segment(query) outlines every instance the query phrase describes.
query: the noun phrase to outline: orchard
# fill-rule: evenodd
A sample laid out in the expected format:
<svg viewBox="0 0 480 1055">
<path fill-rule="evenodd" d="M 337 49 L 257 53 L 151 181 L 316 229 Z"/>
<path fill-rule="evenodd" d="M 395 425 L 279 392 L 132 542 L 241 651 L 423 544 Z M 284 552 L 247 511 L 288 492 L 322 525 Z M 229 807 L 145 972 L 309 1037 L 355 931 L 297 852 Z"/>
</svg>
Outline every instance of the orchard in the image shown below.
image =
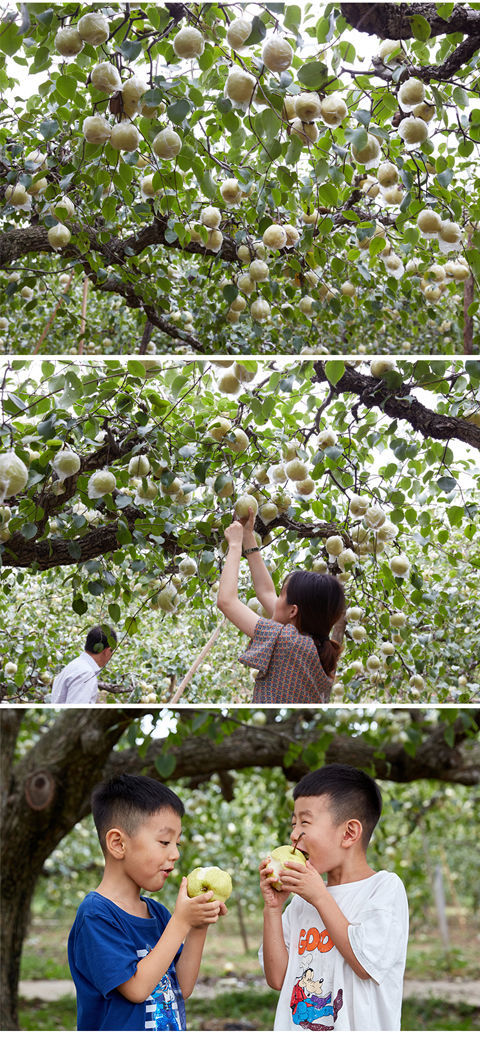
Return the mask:
<svg viewBox="0 0 480 1055">
<path fill-rule="evenodd" d="M 255 949 L 261 934 L 258 865 L 263 855 L 279 843 L 288 842 L 292 809 L 291 790 L 302 774 L 325 763 L 340 762 L 361 767 L 381 782 L 386 815 L 375 833 L 371 853 L 372 867 L 397 870 L 407 884 L 413 929 L 421 929 L 432 912 L 432 874 L 434 862 L 443 860 L 453 891 L 456 914 L 461 907 L 473 916 L 478 906 L 478 860 L 479 708 L 422 708 L 410 713 L 394 708 L 268 710 L 260 716 L 247 707 L 226 711 L 177 708 L 167 712 L 112 707 L 76 709 L 67 707 L 55 712 L 47 709 L 3 708 L 0 712 L 2 777 L 9 792 L 2 803 L 2 936 L 0 1017 L 3 1030 L 18 1030 L 17 989 L 23 942 L 28 930 L 31 909 L 50 920 L 61 905 L 71 920 L 79 901 L 100 879 L 102 858 L 89 814 L 91 790 L 96 782 L 122 772 L 143 773 L 169 782 L 186 805 L 180 861 L 164 894 L 172 910 L 180 876 L 196 866 L 216 865 L 231 872 L 234 889 L 229 906 Z M 215 965 L 217 977 L 222 974 L 223 948 Z"/>
<path fill-rule="evenodd" d="M 332 703 L 467 704 L 478 698 L 480 553 L 478 541 L 480 418 L 480 361 L 473 359 L 287 360 L 164 360 L 138 357 L 130 360 L 10 360 L 3 366 L 0 472 L 0 604 L 2 611 L 0 694 L 8 703 L 46 703 L 54 673 L 83 648 L 87 629 L 101 620 L 115 627 L 119 643 L 102 683 L 103 702 L 166 704 L 214 629 L 220 628 L 219 638 L 185 692 L 182 703 L 225 706 L 249 704 L 253 675 L 237 662 L 246 638 L 230 626 L 224 626 L 215 600 L 226 547 L 224 532 L 236 512 L 252 502 L 256 508 L 256 538 L 279 591 L 286 573 L 298 567 L 338 575 L 346 592 L 347 622 Z M 261 615 L 245 563 L 240 582 L 241 597 Z"/>
<path fill-rule="evenodd" d="M 480 220 L 478 162 L 480 127 L 478 72 L 480 13 L 479 4 L 239 4 L 89 5 L 7 4 L 0 25 L 0 49 L 6 61 L 0 72 L 1 352 L 32 355 L 153 353 L 243 356 L 250 354 L 473 354 L 479 338 Z"/>
</svg>

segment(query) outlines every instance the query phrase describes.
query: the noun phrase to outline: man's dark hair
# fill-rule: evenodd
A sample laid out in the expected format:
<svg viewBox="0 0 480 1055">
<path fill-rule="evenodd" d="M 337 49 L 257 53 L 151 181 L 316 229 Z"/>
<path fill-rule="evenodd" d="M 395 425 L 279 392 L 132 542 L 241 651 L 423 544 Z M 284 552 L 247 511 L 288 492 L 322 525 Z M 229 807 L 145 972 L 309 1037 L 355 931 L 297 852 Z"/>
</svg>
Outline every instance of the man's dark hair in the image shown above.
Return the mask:
<svg viewBox="0 0 480 1055">
<path fill-rule="evenodd" d="M 293 795 L 294 800 L 300 797 L 320 796 L 324 795 L 328 797 L 328 807 L 336 825 L 351 818 L 360 820 L 363 828 L 362 845 L 366 848 L 382 811 L 382 798 L 380 790 L 374 780 L 361 770 L 343 764 L 329 764 L 305 775 L 294 788 Z"/>
<path fill-rule="evenodd" d="M 171 809 L 181 818 L 184 814 L 184 805 L 175 792 L 155 779 L 139 775 L 122 774 L 95 786 L 91 799 L 92 812 L 101 846 L 105 851 L 105 835 L 113 827 L 122 827 L 130 837 L 145 819 L 162 809 Z"/>
<path fill-rule="evenodd" d="M 117 641 L 117 637 L 115 631 L 110 627 L 106 625 L 98 625 L 90 629 L 86 638 L 85 651 L 92 654 L 98 654 L 108 647 L 114 647 Z"/>
</svg>

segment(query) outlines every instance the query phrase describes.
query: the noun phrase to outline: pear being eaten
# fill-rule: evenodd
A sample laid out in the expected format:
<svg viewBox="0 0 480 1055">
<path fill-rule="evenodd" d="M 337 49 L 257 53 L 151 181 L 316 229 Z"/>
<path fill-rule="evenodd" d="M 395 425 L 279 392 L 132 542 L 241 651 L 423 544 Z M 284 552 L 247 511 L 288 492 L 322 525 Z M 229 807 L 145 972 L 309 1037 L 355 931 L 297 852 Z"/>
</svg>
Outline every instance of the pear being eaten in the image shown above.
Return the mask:
<svg viewBox="0 0 480 1055">
<path fill-rule="evenodd" d="M 306 864 L 306 859 L 303 853 L 299 850 L 287 845 L 278 847 L 268 855 L 267 860 L 269 867 L 269 874 L 273 876 L 274 880 L 271 884 L 275 890 L 282 890 L 282 883 L 279 876 L 286 863 L 291 862 L 297 864 Z"/>
</svg>

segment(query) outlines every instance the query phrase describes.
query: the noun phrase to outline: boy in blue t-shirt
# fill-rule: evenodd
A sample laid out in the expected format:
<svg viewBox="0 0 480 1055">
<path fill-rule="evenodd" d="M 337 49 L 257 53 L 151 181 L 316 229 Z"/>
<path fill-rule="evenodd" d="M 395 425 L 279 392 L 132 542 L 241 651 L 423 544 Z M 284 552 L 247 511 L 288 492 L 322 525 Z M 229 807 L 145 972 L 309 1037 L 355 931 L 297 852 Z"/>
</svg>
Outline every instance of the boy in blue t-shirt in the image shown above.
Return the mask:
<svg viewBox="0 0 480 1055">
<path fill-rule="evenodd" d="M 198 974 L 208 926 L 228 911 L 223 903 L 210 899 L 210 892 L 189 898 L 186 877 L 182 879 L 173 914 L 156 901 L 140 894 L 141 889 L 160 891 L 179 857 L 178 843 L 184 806 L 174 792 L 154 779 L 124 774 L 96 786 L 92 798 L 92 812 L 105 859 L 104 875 L 97 889 L 89 893 L 79 907 L 68 941 L 68 958 L 77 993 L 77 1029 L 83 1031 L 186 1030 L 184 1000 L 192 993 Z"/>
</svg>

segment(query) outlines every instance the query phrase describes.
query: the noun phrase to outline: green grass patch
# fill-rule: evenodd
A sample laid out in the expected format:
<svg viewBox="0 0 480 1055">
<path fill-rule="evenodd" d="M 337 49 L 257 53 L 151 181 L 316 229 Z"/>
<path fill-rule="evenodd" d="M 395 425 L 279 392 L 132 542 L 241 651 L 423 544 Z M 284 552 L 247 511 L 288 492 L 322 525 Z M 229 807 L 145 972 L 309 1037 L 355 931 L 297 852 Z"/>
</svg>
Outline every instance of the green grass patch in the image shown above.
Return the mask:
<svg viewBox="0 0 480 1055">
<path fill-rule="evenodd" d="M 278 994 L 272 991 L 248 987 L 244 989 L 226 992 L 207 998 L 197 998 L 193 996 L 187 1001 L 187 1027 L 189 1031 L 242 1030 L 272 1031 Z M 410 998 L 404 1001 L 402 1012 L 402 1031 L 477 1031 L 480 1027 L 480 1010 L 464 1004 L 447 1004 L 442 1000 L 430 999 L 422 1001 Z M 21 1000 L 19 1018 L 21 1031 L 76 1031 L 76 1003 L 73 997 L 64 997 L 55 1001 Z"/>
<path fill-rule="evenodd" d="M 444 1000 L 431 999 L 421 1000 L 410 998 L 404 1001 L 402 1011 L 402 1031 L 474 1031 L 480 1029 L 480 1009 L 464 1004 L 446 1004 Z"/>
<path fill-rule="evenodd" d="M 257 990 L 250 987 L 245 989 L 226 992 L 214 996 L 210 999 L 190 997 L 187 1003 L 187 1029 L 193 1031 L 202 1031 L 240 1028 L 262 1031 L 272 1031 L 275 1013 L 279 994 L 271 990 Z"/>
<path fill-rule="evenodd" d="M 478 960 L 478 950 L 472 944 L 470 948 L 466 943 L 462 948 L 452 946 L 447 952 L 439 940 L 430 940 L 428 945 L 411 942 L 408 948 L 406 966 L 406 976 L 421 979 L 445 978 L 450 976 L 474 978 L 480 976 Z"/>
<path fill-rule="evenodd" d="M 76 1031 L 76 998 L 66 996 L 54 1001 L 29 1000 L 21 999 L 19 1003 L 19 1023 L 21 1031 Z"/>
</svg>

